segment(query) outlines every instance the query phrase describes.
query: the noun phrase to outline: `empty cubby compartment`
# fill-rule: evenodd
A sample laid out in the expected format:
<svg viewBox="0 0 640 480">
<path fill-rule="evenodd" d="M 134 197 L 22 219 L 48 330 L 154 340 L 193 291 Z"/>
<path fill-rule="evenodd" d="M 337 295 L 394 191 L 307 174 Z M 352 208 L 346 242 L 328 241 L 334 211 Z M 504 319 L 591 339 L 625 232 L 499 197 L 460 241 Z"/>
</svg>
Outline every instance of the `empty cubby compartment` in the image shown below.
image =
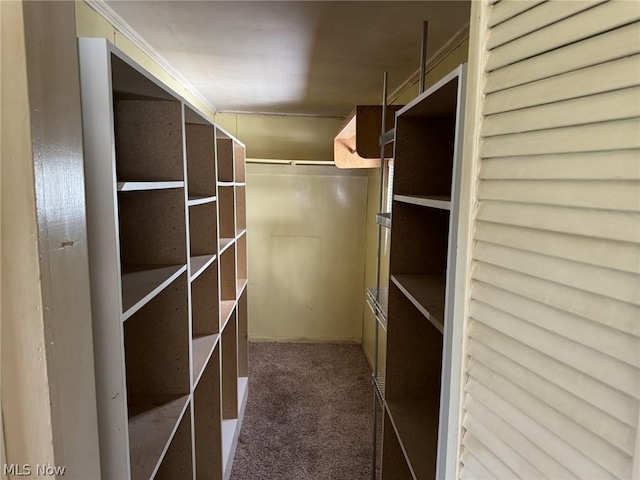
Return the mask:
<svg viewBox="0 0 640 480">
<path fill-rule="evenodd" d="M 185 124 L 187 167 L 188 195 L 190 200 L 205 197 L 212 197 L 216 195 L 216 177 L 215 158 L 214 127 L 210 125 L 189 123 Z"/>
<path fill-rule="evenodd" d="M 219 218 L 220 238 L 233 238 L 236 236 L 235 217 L 235 203 L 234 186 L 218 186 L 218 202 Z"/>
<path fill-rule="evenodd" d="M 221 392 L 220 383 L 220 345 L 218 344 L 214 350 L 198 384 L 195 389 L 194 394 L 195 441 L 196 473 L 197 478 L 221 480 L 222 474 Z"/>
<path fill-rule="evenodd" d="M 190 247 L 190 255 L 193 257 L 216 254 L 217 252 L 217 214 L 215 201 L 189 207 L 189 225 Z"/>
<path fill-rule="evenodd" d="M 217 166 L 218 182 L 234 182 L 234 141 L 219 130 L 216 130 L 217 160 Z"/>
<path fill-rule="evenodd" d="M 152 265 L 163 264 L 186 264 L 186 236 L 184 190 L 180 188 L 123 192 L 118 193 L 118 205 L 121 265 L 134 264 Z"/>
<path fill-rule="evenodd" d="M 117 181 L 184 181 L 184 171 L 182 129 L 182 104 L 178 101 L 156 100 L 144 99 L 146 100 L 119 99 L 117 96 L 114 100 L 114 120 Z"/>
</svg>

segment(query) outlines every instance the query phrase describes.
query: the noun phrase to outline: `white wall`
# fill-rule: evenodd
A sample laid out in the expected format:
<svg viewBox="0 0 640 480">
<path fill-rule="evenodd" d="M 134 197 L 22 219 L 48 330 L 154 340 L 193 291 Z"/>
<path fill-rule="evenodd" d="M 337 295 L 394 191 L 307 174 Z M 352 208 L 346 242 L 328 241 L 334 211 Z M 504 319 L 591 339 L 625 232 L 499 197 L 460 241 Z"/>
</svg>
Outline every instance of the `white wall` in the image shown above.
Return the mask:
<svg viewBox="0 0 640 480">
<path fill-rule="evenodd" d="M 367 181 L 366 172 L 340 170 L 335 167 L 272 165 L 249 164 L 247 170 L 247 212 L 249 251 L 249 335 L 251 340 L 361 342 L 363 307 Z"/>
</svg>

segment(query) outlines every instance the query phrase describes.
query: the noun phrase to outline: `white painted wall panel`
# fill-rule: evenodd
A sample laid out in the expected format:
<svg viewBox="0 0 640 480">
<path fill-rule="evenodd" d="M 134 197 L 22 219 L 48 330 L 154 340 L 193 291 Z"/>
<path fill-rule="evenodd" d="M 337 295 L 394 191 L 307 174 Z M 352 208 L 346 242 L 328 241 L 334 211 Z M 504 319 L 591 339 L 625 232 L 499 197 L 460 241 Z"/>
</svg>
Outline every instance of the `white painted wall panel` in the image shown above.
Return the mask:
<svg viewBox="0 0 640 480">
<path fill-rule="evenodd" d="M 335 167 L 249 164 L 247 168 L 247 222 L 251 233 L 248 238 L 249 268 L 249 338 L 254 341 L 350 342 L 359 343 L 362 337 L 362 322 L 364 305 L 365 240 L 366 230 L 367 182 L 366 172 L 339 169 Z"/>
<path fill-rule="evenodd" d="M 490 478 L 631 478 L 633 461 L 637 462 L 640 401 L 640 89 L 640 3 L 614 0 L 575 2 L 556 0 L 532 3 L 504 0 L 494 5 L 486 1 L 479 16 L 484 31 L 477 46 L 476 84 L 478 99 L 475 143 L 466 159 L 474 187 L 469 204 L 471 221 L 468 264 L 470 280 L 466 302 L 465 363 L 460 420 L 457 477 L 467 479 Z"/>
</svg>

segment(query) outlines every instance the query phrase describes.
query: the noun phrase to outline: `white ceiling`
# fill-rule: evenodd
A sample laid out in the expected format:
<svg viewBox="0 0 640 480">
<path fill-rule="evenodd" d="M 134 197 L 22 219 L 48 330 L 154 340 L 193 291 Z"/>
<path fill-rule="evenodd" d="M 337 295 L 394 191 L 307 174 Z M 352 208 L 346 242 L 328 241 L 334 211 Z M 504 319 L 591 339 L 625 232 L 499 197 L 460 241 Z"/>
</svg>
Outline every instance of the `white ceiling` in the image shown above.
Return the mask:
<svg viewBox="0 0 640 480">
<path fill-rule="evenodd" d="M 429 20 L 428 58 L 469 22 L 469 2 L 450 0 L 420 2 L 337 1 L 329 2 L 301 1 L 106 1 L 109 7 L 192 84 L 220 111 L 262 112 L 345 116 L 356 104 L 380 104 L 383 71 L 389 71 L 389 90 L 396 88 L 414 73 L 419 66 L 422 20 Z"/>
</svg>

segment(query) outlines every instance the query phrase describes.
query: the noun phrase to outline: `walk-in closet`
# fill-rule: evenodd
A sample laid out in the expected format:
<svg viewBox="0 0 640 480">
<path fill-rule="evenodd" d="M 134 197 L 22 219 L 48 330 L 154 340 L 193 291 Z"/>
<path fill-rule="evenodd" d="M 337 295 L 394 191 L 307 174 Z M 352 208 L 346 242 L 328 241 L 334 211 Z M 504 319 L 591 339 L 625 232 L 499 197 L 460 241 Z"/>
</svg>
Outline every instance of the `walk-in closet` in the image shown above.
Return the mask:
<svg viewBox="0 0 640 480">
<path fill-rule="evenodd" d="M 640 1 L 631 0 L 284 1 L 0 0 L 2 95 L 2 252 L 0 480 L 28 477 L 85 480 L 329 480 L 640 479 Z"/>
</svg>

